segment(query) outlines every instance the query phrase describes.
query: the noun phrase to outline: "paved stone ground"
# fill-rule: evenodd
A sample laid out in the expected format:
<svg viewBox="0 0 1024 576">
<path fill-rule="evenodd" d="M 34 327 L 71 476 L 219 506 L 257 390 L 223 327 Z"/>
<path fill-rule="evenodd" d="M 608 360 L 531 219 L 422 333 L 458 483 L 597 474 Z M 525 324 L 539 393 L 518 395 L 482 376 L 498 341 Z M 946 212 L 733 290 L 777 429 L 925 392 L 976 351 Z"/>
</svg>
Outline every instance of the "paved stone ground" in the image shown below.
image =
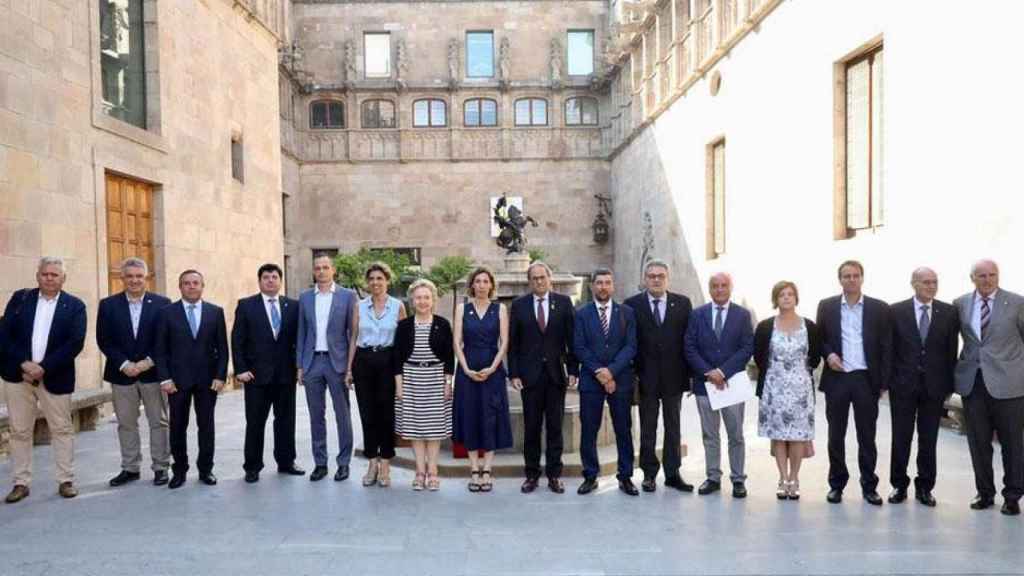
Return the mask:
<svg viewBox="0 0 1024 576">
<path fill-rule="evenodd" d="M 998 511 L 972 512 L 966 507 L 974 491 L 965 438 L 945 429 L 940 436 L 938 507 L 930 510 L 913 502 L 875 509 L 861 501 L 854 480 L 841 506 L 826 504 L 823 402 L 819 402 L 817 456 L 807 463 L 803 477 L 803 499 L 797 503 L 775 501 L 776 472 L 765 440 L 756 437 L 755 405 L 747 406 L 749 499 L 736 501 L 726 493 L 703 497 L 662 490 L 633 499 L 616 491 L 613 477 L 603 478 L 600 491 L 585 498 L 575 495 L 576 479 L 570 479 L 567 493 L 559 496 L 543 491 L 527 496 L 518 493 L 519 478 L 500 478 L 492 495 L 468 494 L 463 480 L 444 479 L 440 493 L 412 493 L 410 472 L 395 469 L 392 489 L 364 488 L 358 483 L 364 464 L 355 461 L 351 480 L 341 483 L 278 476 L 271 466 L 258 485 L 245 485 L 241 476 L 243 417 L 242 394 L 229 393 L 218 403 L 217 487 L 198 485 L 193 468 L 188 484 L 176 491 L 151 486 L 147 470 L 143 481 L 114 491 L 105 483 L 120 467 L 113 422 L 78 437 L 76 460 L 81 496 L 68 502 L 55 495 L 49 447 L 36 448 L 36 477 L 31 498 L 17 505 L 0 505 L 0 576 L 15 575 L 310 574 L 510 574 L 1024 574 L 1024 519 L 1003 517 Z M 692 454 L 684 460 L 684 476 L 694 484 L 703 479 L 703 454 L 694 402 L 684 401 L 685 438 Z M 881 493 L 887 493 L 889 424 L 884 408 L 879 422 Z M 300 397 L 299 464 L 311 469 L 305 408 Z M 7 461 L 0 463 L 3 490 L 7 490 L 10 466 Z M 856 467 L 851 429 L 850 464 Z"/>
</svg>

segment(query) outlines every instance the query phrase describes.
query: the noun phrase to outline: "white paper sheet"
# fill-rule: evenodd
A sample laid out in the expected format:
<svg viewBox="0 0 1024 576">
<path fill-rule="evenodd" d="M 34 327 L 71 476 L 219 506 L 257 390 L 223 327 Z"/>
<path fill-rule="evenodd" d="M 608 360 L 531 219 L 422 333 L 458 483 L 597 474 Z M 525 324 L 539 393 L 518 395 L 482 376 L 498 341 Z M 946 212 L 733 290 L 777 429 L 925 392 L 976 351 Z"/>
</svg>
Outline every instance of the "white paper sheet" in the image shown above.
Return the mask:
<svg viewBox="0 0 1024 576">
<path fill-rule="evenodd" d="M 722 408 L 737 404 L 743 403 L 755 397 L 755 390 L 753 384 L 744 370 L 736 374 L 727 380 L 727 385 L 724 390 L 719 390 L 715 385 L 710 382 L 705 383 L 711 408 L 716 411 Z"/>
</svg>

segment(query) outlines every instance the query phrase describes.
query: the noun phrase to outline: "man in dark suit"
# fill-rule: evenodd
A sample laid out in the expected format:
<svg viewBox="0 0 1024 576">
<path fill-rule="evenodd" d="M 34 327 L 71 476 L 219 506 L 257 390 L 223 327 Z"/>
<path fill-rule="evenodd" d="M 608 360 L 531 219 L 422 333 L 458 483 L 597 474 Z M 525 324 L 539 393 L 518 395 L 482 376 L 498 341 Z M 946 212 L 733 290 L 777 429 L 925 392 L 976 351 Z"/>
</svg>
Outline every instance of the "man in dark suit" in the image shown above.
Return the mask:
<svg viewBox="0 0 1024 576">
<path fill-rule="evenodd" d="M 587 494 L 596 489 L 599 466 L 597 447 L 597 435 L 603 419 L 604 404 L 608 402 L 616 440 L 618 460 L 617 475 L 620 490 L 634 497 L 640 493 L 632 482 L 634 452 L 632 438 L 631 405 L 634 378 L 632 365 L 636 352 L 636 322 L 633 310 L 612 300 L 614 291 L 613 274 L 609 268 L 599 268 L 593 272 L 591 287 L 594 301 L 576 312 L 574 344 L 575 355 L 581 364 L 580 379 L 581 458 L 583 466 L 584 482 L 578 487 L 578 494 Z"/>
<path fill-rule="evenodd" d="M 551 269 L 544 263 L 536 260 L 528 267 L 527 274 L 532 292 L 517 299 L 512 303 L 510 316 L 509 377 L 514 388 L 520 391 L 523 406 L 525 479 L 521 487 L 522 493 L 530 493 L 536 489 L 541 472 L 540 463 L 542 426 L 546 430 L 545 469 L 549 489 L 556 493 L 564 493 L 564 485 L 561 480 L 563 443 L 562 426 L 566 388 L 576 388 L 579 367 L 574 355 L 573 346 L 575 312 L 570 297 L 551 292 Z"/>
<path fill-rule="evenodd" d="M 16 291 L 8 302 L 4 314 L 2 342 L 5 348 L 4 361 L 0 375 L 4 381 L 10 425 L 10 450 L 14 486 L 6 498 L 6 503 L 15 503 L 28 496 L 32 477 L 32 449 L 37 410 L 41 411 L 47 422 L 54 456 L 59 495 L 70 499 L 78 494 L 73 484 L 74 432 L 71 411 L 71 396 L 76 384 L 75 359 L 84 347 L 87 321 L 85 303 L 62 289 L 66 278 L 63 259 L 46 256 L 39 261 L 36 277 L 39 288 Z"/>
<path fill-rule="evenodd" d="M 110 486 L 116 487 L 139 479 L 142 459 L 138 424 L 140 400 L 143 406 L 149 427 L 150 454 L 155 486 L 168 483 L 167 471 L 169 466 L 168 403 L 166 395 L 161 389 L 154 359 L 158 316 L 161 310 L 170 304 L 170 300 L 163 296 L 146 291 L 148 267 L 144 260 L 132 257 L 121 263 L 121 279 L 125 290 L 101 300 L 98 309 L 96 337 L 99 348 L 106 357 L 103 379 L 112 384 L 113 404 L 118 423 L 118 436 L 121 453 L 121 472 L 109 481 Z"/>
<path fill-rule="evenodd" d="M 839 503 L 849 478 L 845 457 L 846 434 L 850 409 L 852 404 L 856 429 L 861 486 L 864 499 L 872 505 L 881 506 L 883 502 L 877 492 L 878 478 L 875 471 L 877 461 L 876 428 L 880 393 L 887 388 L 891 372 L 892 336 L 889 309 L 885 302 L 862 295 L 863 267 L 858 261 L 850 260 L 840 264 L 837 274 L 844 293 L 823 300 L 819 303 L 816 321 L 821 342 L 822 357 L 825 362 L 820 382 L 820 390 L 824 392 L 826 400 L 826 415 L 829 427 L 828 448 L 830 464 L 828 503 Z"/>
<path fill-rule="evenodd" d="M 683 480 L 679 472 L 681 464 L 680 433 L 680 415 L 682 394 L 690 389 L 690 370 L 685 358 L 684 341 L 692 306 L 690 300 L 685 296 L 667 291 L 669 280 L 669 266 L 661 260 L 651 260 L 645 265 L 644 278 L 646 290 L 625 301 L 636 313 L 638 350 L 636 360 L 640 397 L 639 411 L 641 426 L 640 449 L 640 466 L 644 473 L 642 488 L 645 492 L 655 492 L 656 478 L 660 466 L 664 469 L 665 485 L 690 493 L 694 487 Z M 660 409 L 664 410 L 663 467 L 656 456 L 657 429 Z"/>
<path fill-rule="evenodd" d="M 280 267 L 275 264 L 264 264 L 258 271 L 260 293 L 238 300 L 232 332 L 232 356 L 237 379 L 244 384 L 246 423 L 244 458 L 245 482 L 256 483 L 263 465 L 263 452 L 266 421 L 272 407 L 274 412 L 274 456 L 279 473 L 300 476 L 306 472 L 295 466 L 296 356 L 296 346 L 298 319 L 298 302 L 279 294 L 283 275 Z"/>
<path fill-rule="evenodd" d="M 728 452 L 733 498 L 747 497 L 745 466 L 745 442 L 743 433 L 744 403 L 735 404 L 713 411 L 706 389 L 707 383 L 724 390 L 729 379 L 738 373 L 744 371 L 753 353 L 753 327 L 749 311 L 731 301 L 732 279 L 728 273 L 716 273 L 709 280 L 709 291 L 712 302 L 695 309 L 686 331 L 685 344 L 686 358 L 694 375 L 694 392 L 701 421 L 702 437 L 705 453 L 707 478 L 698 489 L 698 495 L 709 495 L 721 489 L 720 423 L 724 420 L 728 441 Z"/>
<path fill-rule="evenodd" d="M 170 445 L 173 458 L 172 473 L 169 488 L 176 489 L 183 485 L 189 465 L 187 451 L 187 431 L 191 406 L 194 401 L 198 432 L 199 455 L 197 461 L 200 481 L 207 485 L 214 485 L 218 482 L 213 472 L 214 460 L 214 411 L 218 393 L 223 388 L 227 373 L 228 351 L 226 326 L 222 308 L 202 300 L 204 280 L 200 272 L 189 269 L 179 275 L 179 286 L 182 298 L 162 310 L 157 336 L 157 367 L 162 389 L 168 394 L 170 409 Z"/>
<path fill-rule="evenodd" d="M 911 282 L 915 295 L 910 299 L 890 305 L 890 316 L 893 329 L 893 356 L 889 398 L 892 417 L 892 446 L 890 481 L 894 489 L 887 499 L 893 504 L 905 501 L 910 480 L 907 471 L 915 425 L 918 431 L 917 477 L 914 481 L 916 500 L 927 506 L 935 506 L 936 502 L 931 492 L 935 484 L 937 470 L 936 459 L 938 433 L 945 400 L 953 391 L 953 377 L 958 349 L 959 323 L 957 312 L 951 305 L 934 299 L 939 285 L 934 270 L 923 267 L 913 271 Z"/>
</svg>

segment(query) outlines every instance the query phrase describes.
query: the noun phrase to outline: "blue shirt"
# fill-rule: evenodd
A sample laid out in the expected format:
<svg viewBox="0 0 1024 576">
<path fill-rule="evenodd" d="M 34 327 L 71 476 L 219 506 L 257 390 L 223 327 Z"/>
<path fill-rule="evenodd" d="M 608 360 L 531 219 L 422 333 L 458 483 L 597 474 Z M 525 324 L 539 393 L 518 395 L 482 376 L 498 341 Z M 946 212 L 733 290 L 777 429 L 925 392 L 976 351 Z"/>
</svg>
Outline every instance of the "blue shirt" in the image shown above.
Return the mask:
<svg viewBox="0 0 1024 576">
<path fill-rule="evenodd" d="M 841 323 L 842 360 L 844 372 L 848 372 L 867 369 L 863 340 L 863 317 L 864 301 L 863 297 L 856 303 L 850 306 L 844 297 L 840 299 Z"/>
<path fill-rule="evenodd" d="M 372 296 L 359 302 L 359 338 L 357 343 L 358 347 L 392 346 L 398 321 L 400 302 L 389 295 L 382 315 L 378 317 L 374 309 Z"/>
</svg>

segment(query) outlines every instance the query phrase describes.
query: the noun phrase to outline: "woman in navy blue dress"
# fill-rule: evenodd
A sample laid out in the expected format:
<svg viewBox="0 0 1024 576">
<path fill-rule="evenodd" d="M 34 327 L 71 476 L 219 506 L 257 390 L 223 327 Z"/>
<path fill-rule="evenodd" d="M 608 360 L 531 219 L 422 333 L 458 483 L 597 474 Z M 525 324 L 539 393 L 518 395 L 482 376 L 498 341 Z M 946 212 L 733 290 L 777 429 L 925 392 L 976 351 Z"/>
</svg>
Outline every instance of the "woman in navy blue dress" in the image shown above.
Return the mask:
<svg viewBox="0 0 1024 576">
<path fill-rule="evenodd" d="M 513 446 L 506 382 L 506 372 L 503 365 L 508 345 L 508 317 L 505 305 L 493 301 L 497 287 L 492 272 L 483 266 L 470 273 L 468 288 L 470 300 L 456 310 L 454 326 L 454 347 L 460 368 L 456 374 L 454 397 L 454 440 L 463 444 L 468 451 L 471 467 L 469 490 L 475 492 L 490 492 L 493 486 L 491 464 L 495 450 Z M 483 451 L 482 459 L 477 451 Z"/>
</svg>

